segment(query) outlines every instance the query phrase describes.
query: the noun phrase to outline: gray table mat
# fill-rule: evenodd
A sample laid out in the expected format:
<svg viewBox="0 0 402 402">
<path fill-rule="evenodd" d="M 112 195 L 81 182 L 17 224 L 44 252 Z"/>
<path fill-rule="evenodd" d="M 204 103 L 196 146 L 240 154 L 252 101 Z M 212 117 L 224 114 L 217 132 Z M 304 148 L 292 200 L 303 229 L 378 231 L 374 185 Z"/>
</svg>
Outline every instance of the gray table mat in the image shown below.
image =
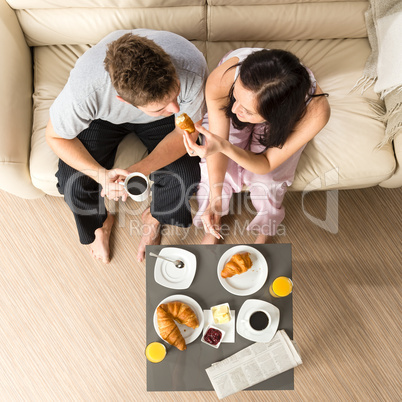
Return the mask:
<svg viewBox="0 0 402 402">
<path fill-rule="evenodd" d="M 283 275 L 292 278 L 292 267 L 291 244 L 273 244 L 259 245 L 249 244 L 263 254 L 268 264 L 268 277 L 266 282 L 260 290 L 250 296 L 237 296 L 230 293 L 223 288 L 217 276 L 217 266 L 221 255 L 228 249 L 238 245 L 190 245 L 146 246 L 146 344 L 155 341 L 160 341 L 167 346 L 168 354 L 162 363 L 155 364 L 147 361 L 147 391 L 203 391 L 214 390 L 205 371 L 213 363 L 224 359 L 253 343 L 235 333 L 235 343 L 223 343 L 217 350 L 201 342 L 201 334 L 193 343 L 189 344 L 186 351 L 180 351 L 161 340 L 154 329 L 153 320 L 154 312 L 160 301 L 169 296 L 176 294 L 181 294 L 191 297 L 197 301 L 203 310 L 208 309 L 214 305 L 226 302 L 230 303 L 230 308 L 236 310 L 236 318 L 241 305 L 248 299 L 260 299 L 271 303 L 280 309 L 280 320 L 278 329 L 284 329 L 293 340 L 293 314 L 292 295 L 279 299 L 272 297 L 269 293 L 268 287 L 276 277 Z M 197 259 L 197 269 L 195 277 L 191 285 L 188 289 L 181 290 L 169 289 L 155 282 L 154 277 L 154 268 L 156 259 L 147 255 L 151 251 L 157 254 L 165 247 L 175 247 L 184 249 L 193 253 Z M 247 389 L 251 390 L 294 390 L 294 371 L 290 370 Z"/>
</svg>

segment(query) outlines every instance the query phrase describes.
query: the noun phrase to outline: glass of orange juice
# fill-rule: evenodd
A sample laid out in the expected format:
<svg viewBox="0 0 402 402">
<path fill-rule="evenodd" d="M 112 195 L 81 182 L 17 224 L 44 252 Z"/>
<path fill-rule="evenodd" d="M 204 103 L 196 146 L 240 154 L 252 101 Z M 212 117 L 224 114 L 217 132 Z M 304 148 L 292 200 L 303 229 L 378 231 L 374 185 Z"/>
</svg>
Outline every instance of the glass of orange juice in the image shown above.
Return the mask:
<svg viewBox="0 0 402 402">
<path fill-rule="evenodd" d="M 287 277 L 283 276 L 280 276 L 275 279 L 270 286 L 269 289 L 270 294 L 274 297 L 278 298 L 287 296 L 292 293 L 293 287 L 293 283 L 291 279 Z"/>
<path fill-rule="evenodd" d="M 153 342 L 149 344 L 148 344 L 145 351 L 145 354 L 148 360 L 149 361 L 153 363 L 158 363 L 162 361 L 165 357 L 167 353 L 166 347 L 161 343 L 159 342 Z"/>
</svg>

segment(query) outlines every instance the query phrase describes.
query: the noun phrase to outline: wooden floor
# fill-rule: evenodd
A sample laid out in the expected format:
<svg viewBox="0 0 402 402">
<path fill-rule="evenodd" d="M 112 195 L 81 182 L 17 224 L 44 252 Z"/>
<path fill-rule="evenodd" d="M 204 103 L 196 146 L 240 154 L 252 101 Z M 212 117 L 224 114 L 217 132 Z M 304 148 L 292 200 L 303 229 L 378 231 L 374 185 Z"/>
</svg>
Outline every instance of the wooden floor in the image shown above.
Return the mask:
<svg viewBox="0 0 402 402">
<path fill-rule="evenodd" d="M 119 205 L 116 223 L 112 238 L 113 260 L 108 266 L 92 260 L 84 247 L 79 245 L 72 216 L 62 199 L 49 197 L 28 202 L 0 191 L 0 401 L 218 401 L 214 392 L 146 393 L 144 348 L 145 344 L 145 264 L 136 262 L 141 209 L 136 209 L 135 204 Z M 294 338 L 301 350 L 304 364 L 295 369 L 295 391 L 241 392 L 224 400 L 234 401 L 401 401 L 401 382 L 401 190 L 376 188 L 312 194 L 288 193 L 285 200 L 287 215 L 275 242 L 292 244 L 294 289 Z M 224 220 L 229 229 L 225 234 L 225 243 L 252 243 L 253 236 L 244 232 L 245 225 L 253 216 L 252 210 L 243 195 L 234 202 L 233 210 L 242 213 Z M 202 236 L 201 231 L 170 228 L 164 233 L 163 244 L 198 243 Z"/>
</svg>

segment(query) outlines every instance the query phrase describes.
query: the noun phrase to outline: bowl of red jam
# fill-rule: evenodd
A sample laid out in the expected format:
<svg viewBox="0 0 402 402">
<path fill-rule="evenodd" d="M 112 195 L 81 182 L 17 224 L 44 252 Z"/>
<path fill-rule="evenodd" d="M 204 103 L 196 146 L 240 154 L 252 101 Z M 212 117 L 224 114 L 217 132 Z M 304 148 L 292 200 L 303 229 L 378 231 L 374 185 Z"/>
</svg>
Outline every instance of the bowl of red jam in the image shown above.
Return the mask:
<svg viewBox="0 0 402 402">
<path fill-rule="evenodd" d="M 201 341 L 215 348 L 219 347 L 222 341 L 225 334 L 225 331 L 222 330 L 214 326 L 210 325 L 209 325 L 204 332 Z"/>
</svg>

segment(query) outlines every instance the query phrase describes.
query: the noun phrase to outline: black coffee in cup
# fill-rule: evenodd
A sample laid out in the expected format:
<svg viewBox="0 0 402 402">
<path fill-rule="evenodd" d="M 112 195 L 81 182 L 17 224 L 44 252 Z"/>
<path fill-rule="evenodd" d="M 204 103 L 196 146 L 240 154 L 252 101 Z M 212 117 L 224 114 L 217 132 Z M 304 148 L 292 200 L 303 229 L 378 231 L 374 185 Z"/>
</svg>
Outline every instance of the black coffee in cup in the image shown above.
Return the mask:
<svg viewBox="0 0 402 402">
<path fill-rule="evenodd" d="M 265 312 L 261 311 L 255 311 L 250 317 L 250 324 L 253 329 L 259 331 L 263 330 L 268 327 L 269 322 L 269 318 Z"/>
<path fill-rule="evenodd" d="M 127 183 L 127 190 L 130 194 L 135 195 L 139 195 L 145 192 L 147 188 L 147 183 L 145 179 L 139 176 L 133 176 Z"/>
</svg>

